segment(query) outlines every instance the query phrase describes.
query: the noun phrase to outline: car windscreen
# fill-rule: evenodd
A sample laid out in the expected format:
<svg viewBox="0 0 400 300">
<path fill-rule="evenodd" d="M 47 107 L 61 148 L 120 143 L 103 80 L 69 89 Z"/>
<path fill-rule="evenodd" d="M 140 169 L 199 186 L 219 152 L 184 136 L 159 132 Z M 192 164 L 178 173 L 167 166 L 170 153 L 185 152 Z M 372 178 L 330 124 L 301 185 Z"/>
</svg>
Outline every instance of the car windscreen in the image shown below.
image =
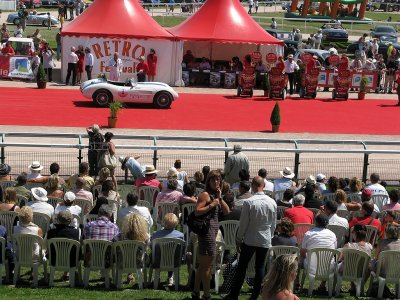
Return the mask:
<svg viewBox="0 0 400 300">
<path fill-rule="evenodd" d="M 377 27 L 375 30 L 375 32 L 395 32 L 394 28 L 390 27 Z"/>
</svg>

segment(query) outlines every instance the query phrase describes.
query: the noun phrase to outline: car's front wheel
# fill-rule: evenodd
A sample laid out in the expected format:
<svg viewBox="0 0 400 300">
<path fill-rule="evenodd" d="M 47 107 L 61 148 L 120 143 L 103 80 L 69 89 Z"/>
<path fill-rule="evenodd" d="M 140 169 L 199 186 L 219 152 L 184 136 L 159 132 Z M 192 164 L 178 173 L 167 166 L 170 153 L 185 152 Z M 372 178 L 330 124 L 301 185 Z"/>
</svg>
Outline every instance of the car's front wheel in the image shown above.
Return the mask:
<svg viewBox="0 0 400 300">
<path fill-rule="evenodd" d="M 107 90 L 97 90 L 93 95 L 93 100 L 95 103 L 97 105 L 101 107 L 106 107 L 112 102 L 113 98 L 111 93 Z"/>
<path fill-rule="evenodd" d="M 159 108 L 168 108 L 171 106 L 173 98 L 171 94 L 167 92 L 160 92 L 155 95 L 153 102 L 154 105 Z"/>
</svg>

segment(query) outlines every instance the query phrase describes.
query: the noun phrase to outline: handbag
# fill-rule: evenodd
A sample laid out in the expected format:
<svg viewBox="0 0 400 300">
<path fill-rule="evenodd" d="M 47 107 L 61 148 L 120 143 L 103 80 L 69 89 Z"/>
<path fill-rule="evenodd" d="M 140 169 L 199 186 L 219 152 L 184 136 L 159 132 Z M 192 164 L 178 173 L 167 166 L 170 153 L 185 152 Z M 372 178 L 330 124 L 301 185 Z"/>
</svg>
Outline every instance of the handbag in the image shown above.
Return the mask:
<svg viewBox="0 0 400 300">
<path fill-rule="evenodd" d="M 114 169 L 117 165 L 117 159 L 115 156 L 111 156 L 109 152 L 110 151 L 104 151 L 101 156 L 99 160 L 99 167 L 106 167 Z"/>
<path fill-rule="evenodd" d="M 194 211 L 189 214 L 187 221 L 187 224 L 190 230 L 191 231 L 200 236 L 205 236 L 208 232 L 210 227 L 210 223 L 211 215 L 209 212 L 204 214 L 200 216 L 196 216 Z"/>
</svg>

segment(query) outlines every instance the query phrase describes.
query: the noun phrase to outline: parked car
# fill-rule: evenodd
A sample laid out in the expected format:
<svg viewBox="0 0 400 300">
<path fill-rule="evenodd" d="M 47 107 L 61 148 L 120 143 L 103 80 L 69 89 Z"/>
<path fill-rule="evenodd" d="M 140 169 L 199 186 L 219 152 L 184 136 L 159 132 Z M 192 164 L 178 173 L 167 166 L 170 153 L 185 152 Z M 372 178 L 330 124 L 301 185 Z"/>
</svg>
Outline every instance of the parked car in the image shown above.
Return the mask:
<svg viewBox="0 0 400 300">
<path fill-rule="evenodd" d="M 322 64 L 324 63 L 326 59 L 330 54 L 330 52 L 326 50 L 310 49 L 299 49 L 294 56 L 294 60 L 296 61 L 300 59 L 301 59 L 301 55 L 304 53 L 311 53 L 314 57 L 314 55 L 318 57 L 318 61 Z"/>
<path fill-rule="evenodd" d="M 41 6 L 41 0 L 19 0 L 21 1 L 17 1 L 17 3 L 19 2 L 24 4 L 27 8 L 37 8 Z"/>
<path fill-rule="evenodd" d="M 371 37 L 374 38 L 379 38 L 382 36 L 392 36 L 397 37 L 397 33 L 395 28 L 392 26 L 376 26 L 375 29 L 371 29 Z"/>
<path fill-rule="evenodd" d="M 276 38 L 281 40 L 290 39 L 291 32 L 282 30 L 275 29 L 271 29 L 267 28 L 266 31 L 271 35 Z"/>
<path fill-rule="evenodd" d="M 58 2 L 60 1 L 57 0 L 42 0 L 41 3 L 42 6 L 58 6 Z"/>
<path fill-rule="evenodd" d="M 347 47 L 347 53 L 350 54 L 355 54 L 359 49 L 359 44 L 360 43 L 356 42 L 351 44 Z M 380 54 L 386 55 L 387 50 L 389 42 L 382 42 L 382 41 L 377 44 L 379 45 L 378 52 Z M 398 49 L 396 50 L 399 51 L 400 51 L 400 44 L 394 43 L 393 44 L 394 48 Z"/>
<path fill-rule="evenodd" d="M 380 36 L 379 41 L 383 43 L 387 43 L 391 42 L 393 43 L 397 43 L 398 39 L 397 36 L 390 36 L 382 35 L 384 36 Z"/>
<path fill-rule="evenodd" d="M 26 24 L 29 25 L 37 25 L 48 26 L 48 21 L 47 12 L 43 12 L 39 13 L 35 13 L 37 14 L 30 13 L 27 18 L 26 20 Z M 12 23 L 16 25 L 20 23 L 20 18 L 17 13 L 12 13 L 8 15 L 6 23 Z M 54 26 L 59 24 L 59 22 L 57 18 L 53 16 L 51 16 L 51 25 Z"/>
<path fill-rule="evenodd" d="M 323 42 L 348 42 L 348 33 L 340 24 L 334 23 L 329 23 L 325 24 L 321 27 L 323 36 L 322 39 Z"/>
<path fill-rule="evenodd" d="M 94 103 L 102 107 L 107 107 L 111 102 L 116 101 L 127 103 L 137 103 L 146 104 L 144 103 L 152 104 L 159 108 L 169 108 L 174 100 L 177 100 L 179 96 L 170 86 L 164 83 L 156 82 L 136 82 L 132 79 L 129 79 L 124 82 L 117 82 L 111 81 L 101 78 L 90 80 L 83 83 L 82 84 L 80 89 L 83 96 L 90 99 L 93 99 Z"/>
</svg>

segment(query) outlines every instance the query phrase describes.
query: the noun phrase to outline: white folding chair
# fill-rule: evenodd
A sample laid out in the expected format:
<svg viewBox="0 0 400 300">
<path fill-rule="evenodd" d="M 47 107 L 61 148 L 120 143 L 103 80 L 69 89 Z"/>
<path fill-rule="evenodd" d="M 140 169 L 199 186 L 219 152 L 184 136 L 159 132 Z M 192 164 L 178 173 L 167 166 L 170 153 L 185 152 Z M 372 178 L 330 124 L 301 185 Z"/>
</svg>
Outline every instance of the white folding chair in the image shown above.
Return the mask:
<svg viewBox="0 0 400 300">
<path fill-rule="evenodd" d="M 93 205 L 90 200 L 84 199 L 80 199 L 78 198 L 74 200 L 74 205 L 77 205 L 81 207 L 81 217 L 86 214 L 90 212 L 93 207 Z"/>
<path fill-rule="evenodd" d="M 219 226 L 223 235 L 225 244 L 225 249 L 228 250 L 232 250 L 236 252 L 236 234 L 239 227 L 240 222 L 235 220 L 231 220 L 227 221 L 223 221 L 219 222 Z"/>
<path fill-rule="evenodd" d="M 33 220 L 32 222 L 42 229 L 43 235 L 43 237 L 45 237 L 49 228 L 50 222 L 50 217 L 46 214 L 38 212 L 33 212 Z"/>
<path fill-rule="evenodd" d="M 124 273 L 136 273 L 137 277 L 138 284 L 140 289 L 143 289 L 143 283 L 146 282 L 145 267 L 144 256 L 146 251 L 146 247 L 145 243 L 139 241 L 127 240 L 114 242 L 113 248 L 114 246 L 115 266 L 115 278 L 114 278 L 117 289 L 121 289 L 122 275 Z"/>
<path fill-rule="evenodd" d="M 337 241 L 337 247 L 339 248 L 343 247 L 345 242 L 347 233 L 348 233 L 348 229 L 346 227 L 338 225 L 328 225 L 327 228 L 328 229 L 332 231 L 336 235 Z"/>
<path fill-rule="evenodd" d="M 377 205 L 379 209 L 379 211 L 381 211 L 383 210 L 383 206 L 387 204 L 389 202 L 389 198 L 388 195 L 382 194 L 374 194 L 371 199 L 373 202 L 373 203 Z"/>
<path fill-rule="evenodd" d="M 5 270 L 6 278 L 6 282 L 9 282 L 9 263 L 6 258 L 5 253 L 7 241 L 2 237 L 0 237 L 0 242 L 1 246 L 0 251 L 1 258 L 0 267 L 0 285 L 2 284 L 3 272 L 4 268 Z"/>
<path fill-rule="evenodd" d="M 366 241 L 370 242 L 373 245 L 375 245 L 376 240 L 377 242 L 378 234 L 378 230 L 375 226 L 367 225 L 366 224 L 367 234 Z M 352 235 L 354 228 L 353 226 L 351 229 L 350 227 L 350 232 L 349 241 L 352 242 L 353 240 Z"/>
<path fill-rule="evenodd" d="M 48 197 L 48 203 L 52 205 L 55 209 L 58 203 L 63 201 L 63 199 L 55 197 Z"/>
<path fill-rule="evenodd" d="M 17 202 L 16 204 L 21 207 L 21 206 L 25 206 L 29 201 L 29 199 L 27 197 L 17 194 Z"/>
<path fill-rule="evenodd" d="M 266 261 L 267 259 L 267 269 L 269 269 L 273 262 L 276 258 L 277 257 L 284 254 L 294 254 L 298 256 L 298 258 L 300 254 L 300 250 L 298 247 L 288 246 L 273 246 L 268 249 L 267 256 Z"/>
<path fill-rule="evenodd" d="M 17 213 L 14 211 L 0 211 L 0 224 L 4 226 L 6 228 L 8 236 L 7 239 L 10 240 L 13 233 L 13 228 L 15 220 L 17 217 Z"/>
<path fill-rule="evenodd" d="M 83 225 L 87 225 L 86 224 L 96 220 L 98 216 L 97 214 L 86 214 L 85 216 L 84 214 L 83 221 Z"/>
<path fill-rule="evenodd" d="M 110 284 L 110 272 L 112 269 L 112 250 L 113 244 L 111 241 L 103 240 L 83 240 L 83 245 L 82 249 L 85 260 L 84 278 L 83 280 L 84 284 L 84 288 L 88 288 L 89 282 L 90 272 L 96 270 L 104 272 L 105 282 L 105 288 L 109 290 Z"/>
<path fill-rule="evenodd" d="M 350 212 L 347 210 L 337 210 L 336 214 L 340 217 L 344 218 L 348 220 L 350 219 Z"/>
<path fill-rule="evenodd" d="M 15 268 L 13 284 L 16 285 L 18 280 L 20 276 L 20 269 L 22 266 L 25 267 L 33 268 L 33 273 L 34 287 L 37 288 L 38 286 L 38 273 L 39 265 L 43 264 L 45 280 L 47 280 L 47 267 L 46 262 L 43 258 L 42 252 L 43 240 L 41 237 L 35 235 L 29 234 L 14 234 L 12 238 L 13 240 L 15 255 Z M 38 250 L 38 255 L 35 255 L 34 250 Z"/>
<path fill-rule="evenodd" d="M 337 250 L 333 249 L 317 248 L 307 250 L 307 267 L 303 273 L 301 287 L 303 287 L 306 275 L 308 276 L 309 281 L 308 296 L 311 297 L 314 289 L 314 284 L 316 280 L 328 281 L 328 291 L 329 297 L 332 297 L 332 294 L 334 286 L 334 281 L 337 258 L 337 256 L 341 253 Z M 315 267 L 315 273 L 311 272 L 313 267 Z"/>
<path fill-rule="evenodd" d="M 322 195 L 324 198 L 324 203 L 325 203 L 331 200 L 335 201 L 336 195 L 335 193 L 325 193 L 327 194 L 322 194 Z"/>
<path fill-rule="evenodd" d="M 378 293 L 377 298 L 382 299 L 384 288 L 387 283 L 391 283 L 396 285 L 396 299 L 400 298 L 400 264 L 398 263 L 400 260 L 400 251 L 394 250 L 387 250 L 379 253 L 378 262 L 376 272 L 374 271 L 371 272 L 370 288 L 372 287 L 373 281 L 378 280 Z"/>
<path fill-rule="evenodd" d="M 175 290 L 178 290 L 179 284 L 181 259 L 183 251 L 184 251 L 185 243 L 183 240 L 174 238 L 159 238 L 152 241 L 152 262 L 153 266 L 150 270 L 150 274 L 149 278 L 151 278 L 151 273 L 154 268 L 154 290 L 158 289 L 158 285 L 161 271 L 174 271 Z M 153 265 L 156 261 L 160 263 L 155 266 Z"/>
<path fill-rule="evenodd" d="M 93 199 L 96 200 L 97 200 L 97 199 L 101 193 L 102 189 L 102 185 L 97 185 L 92 188 Z"/>
<path fill-rule="evenodd" d="M 80 243 L 74 240 L 63 238 L 55 238 L 47 240 L 47 251 L 49 255 L 49 264 L 50 270 L 49 285 L 51 288 L 54 284 L 54 279 L 55 271 L 62 271 L 69 272 L 70 277 L 69 281 L 71 287 L 75 287 L 75 276 L 78 272 L 78 278 L 79 284 L 81 281 L 81 268 L 79 260 L 80 247 Z M 74 267 L 71 263 L 71 259 L 74 261 Z M 75 255 L 73 255 L 73 249 L 75 249 Z M 52 263 L 54 260 L 54 264 Z"/>
<path fill-rule="evenodd" d="M 160 191 L 158 187 L 144 186 L 142 186 L 138 188 L 138 192 L 139 200 L 143 200 L 147 201 L 153 205 L 157 195 L 159 192 Z"/>
<path fill-rule="evenodd" d="M 196 203 L 186 203 L 181 206 L 181 217 L 182 231 L 184 234 L 187 248 L 189 241 L 189 233 L 190 235 L 189 229 L 186 223 L 188 217 L 190 213 L 191 213 L 195 210 L 196 206 Z"/>
<path fill-rule="evenodd" d="M 339 296 L 343 280 L 348 281 L 354 282 L 356 286 L 356 296 L 357 298 L 364 295 L 364 281 L 370 260 L 370 256 L 365 252 L 359 250 L 353 249 L 342 249 L 341 253 L 343 256 L 343 262 L 338 265 L 337 275 L 336 296 Z"/>
<path fill-rule="evenodd" d="M 348 194 L 348 200 L 351 202 L 356 202 L 361 204 L 362 203 L 361 200 L 361 194 L 351 193 L 352 194 Z"/>
<path fill-rule="evenodd" d="M 302 245 L 302 241 L 306 232 L 310 230 L 316 226 L 313 224 L 297 223 L 299 224 L 294 224 L 294 233 L 297 238 L 297 245 L 298 245 L 300 249 Z"/>
<path fill-rule="evenodd" d="M 279 220 L 283 218 L 284 217 L 284 213 L 287 208 L 288 210 L 288 207 L 284 206 L 277 206 L 277 219 Z"/>
</svg>

